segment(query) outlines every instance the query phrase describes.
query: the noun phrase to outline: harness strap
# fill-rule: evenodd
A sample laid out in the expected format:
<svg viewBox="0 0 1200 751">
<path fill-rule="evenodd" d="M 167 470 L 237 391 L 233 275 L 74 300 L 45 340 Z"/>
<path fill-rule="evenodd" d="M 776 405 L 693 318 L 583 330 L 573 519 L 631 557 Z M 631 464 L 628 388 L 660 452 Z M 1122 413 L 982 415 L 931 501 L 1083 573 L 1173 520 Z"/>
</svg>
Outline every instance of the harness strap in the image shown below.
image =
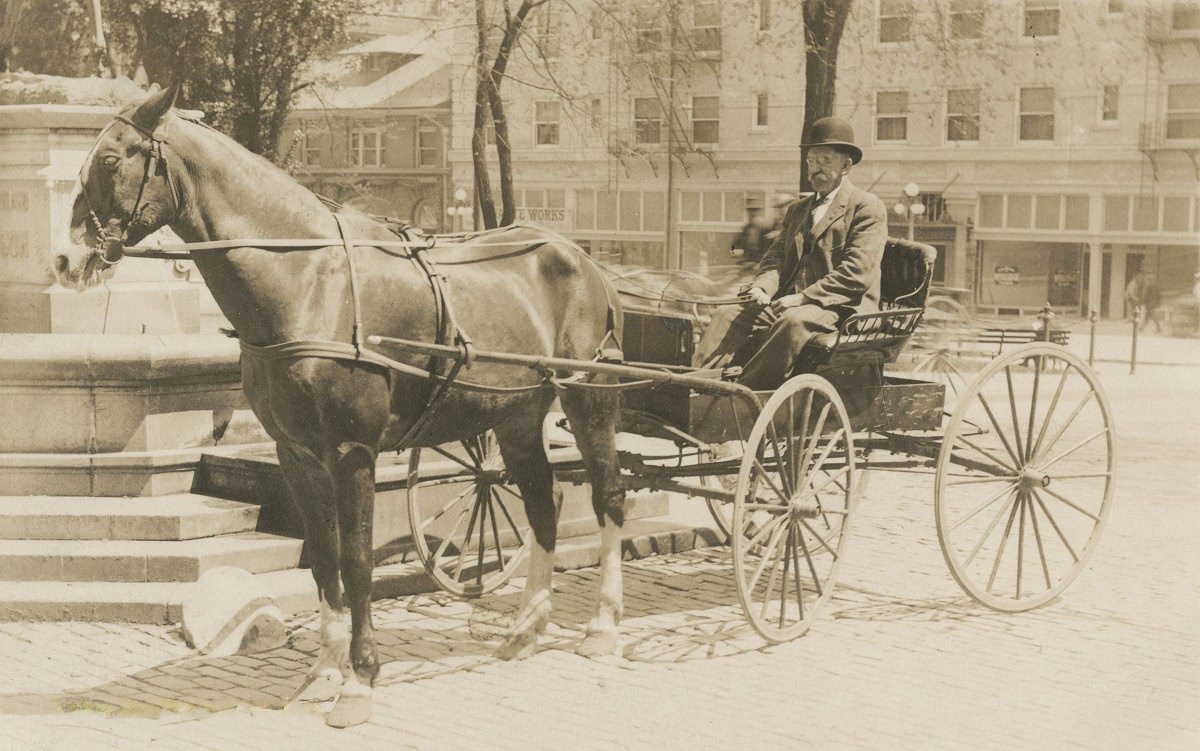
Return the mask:
<svg viewBox="0 0 1200 751">
<path fill-rule="evenodd" d="M 363 327 L 361 309 L 361 304 L 353 251 L 355 245 L 345 230 L 342 219 L 337 213 L 333 214 L 346 255 L 354 315 L 354 320 L 352 332 L 352 343 L 356 352 L 362 353 L 362 331 Z"/>
</svg>

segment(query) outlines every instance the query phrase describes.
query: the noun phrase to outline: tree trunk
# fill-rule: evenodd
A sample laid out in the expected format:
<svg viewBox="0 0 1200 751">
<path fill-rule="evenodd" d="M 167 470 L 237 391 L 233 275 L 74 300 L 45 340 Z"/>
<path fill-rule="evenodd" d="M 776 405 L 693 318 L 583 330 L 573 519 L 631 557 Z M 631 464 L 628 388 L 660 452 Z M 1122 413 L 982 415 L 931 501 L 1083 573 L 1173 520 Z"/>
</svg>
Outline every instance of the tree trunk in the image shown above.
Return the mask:
<svg viewBox="0 0 1200 751">
<path fill-rule="evenodd" d="M 852 0 L 804 0 L 803 6 L 806 60 L 805 71 L 805 103 L 802 136 L 806 140 L 813 124 L 818 119 L 833 115 L 836 92 L 837 54 Z M 807 162 L 801 158 L 800 190 L 805 191 L 811 190 Z"/>
<path fill-rule="evenodd" d="M 9 58 L 16 36 L 21 13 L 26 0 L 6 0 L 0 19 L 0 70 L 8 71 Z"/>
<path fill-rule="evenodd" d="M 475 0 L 477 43 L 475 64 L 476 70 L 476 84 L 472 141 L 472 153 L 476 203 L 485 228 L 493 228 L 498 226 L 487 161 L 485 132 L 486 126 L 486 115 L 491 103 L 491 76 L 486 58 L 487 46 L 487 17 L 485 0 Z"/>
</svg>

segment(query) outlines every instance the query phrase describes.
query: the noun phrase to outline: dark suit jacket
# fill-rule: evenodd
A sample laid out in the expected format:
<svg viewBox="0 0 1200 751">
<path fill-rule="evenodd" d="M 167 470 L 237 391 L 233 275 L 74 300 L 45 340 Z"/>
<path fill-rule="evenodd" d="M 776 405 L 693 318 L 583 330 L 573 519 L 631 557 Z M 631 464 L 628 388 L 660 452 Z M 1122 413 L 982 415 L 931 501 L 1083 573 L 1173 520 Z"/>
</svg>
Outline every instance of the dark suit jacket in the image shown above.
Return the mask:
<svg viewBox="0 0 1200 751">
<path fill-rule="evenodd" d="M 759 264 L 757 276 L 750 285 L 760 287 L 775 299 L 788 294 L 803 293 L 809 302 L 837 311 L 842 318 L 855 313 L 868 313 L 878 311 L 880 291 L 880 265 L 887 236 L 886 209 L 878 197 L 856 187 L 844 178 L 841 186 L 821 220 L 814 228 L 809 226 L 815 194 L 795 201 L 788 207 L 778 236 Z"/>
</svg>

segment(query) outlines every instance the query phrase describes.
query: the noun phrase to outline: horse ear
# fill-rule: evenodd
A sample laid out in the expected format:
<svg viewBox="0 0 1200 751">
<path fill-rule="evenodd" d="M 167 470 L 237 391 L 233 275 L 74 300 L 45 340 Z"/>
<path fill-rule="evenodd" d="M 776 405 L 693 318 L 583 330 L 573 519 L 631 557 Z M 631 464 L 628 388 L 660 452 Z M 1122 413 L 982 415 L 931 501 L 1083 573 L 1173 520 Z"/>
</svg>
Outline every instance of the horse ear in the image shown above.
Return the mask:
<svg viewBox="0 0 1200 751">
<path fill-rule="evenodd" d="M 138 106 L 131 118 L 135 123 L 147 130 L 154 130 L 159 122 L 174 105 L 180 89 L 179 83 L 175 82 L 170 86 L 152 94 Z"/>
</svg>

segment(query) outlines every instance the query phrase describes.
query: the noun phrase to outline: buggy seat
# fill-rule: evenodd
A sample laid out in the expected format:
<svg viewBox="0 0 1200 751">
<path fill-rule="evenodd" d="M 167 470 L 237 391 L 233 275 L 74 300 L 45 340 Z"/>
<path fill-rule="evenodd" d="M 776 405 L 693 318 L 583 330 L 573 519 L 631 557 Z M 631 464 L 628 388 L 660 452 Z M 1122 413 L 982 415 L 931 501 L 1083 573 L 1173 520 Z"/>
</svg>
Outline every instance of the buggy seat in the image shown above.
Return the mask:
<svg viewBox="0 0 1200 751">
<path fill-rule="evenodd" d="M 805 346 L 798 358 L 794 372 L 798 373 L 863 365 L 881 365 L 895 360 L 922 319 L 937 251 L 930 245 L 890 237 L 886 242 L 881 263 L 880 311 L 876 313 L 854 314 L 842 322 L 838 331 L 814 336 Z"/>
</svg>

